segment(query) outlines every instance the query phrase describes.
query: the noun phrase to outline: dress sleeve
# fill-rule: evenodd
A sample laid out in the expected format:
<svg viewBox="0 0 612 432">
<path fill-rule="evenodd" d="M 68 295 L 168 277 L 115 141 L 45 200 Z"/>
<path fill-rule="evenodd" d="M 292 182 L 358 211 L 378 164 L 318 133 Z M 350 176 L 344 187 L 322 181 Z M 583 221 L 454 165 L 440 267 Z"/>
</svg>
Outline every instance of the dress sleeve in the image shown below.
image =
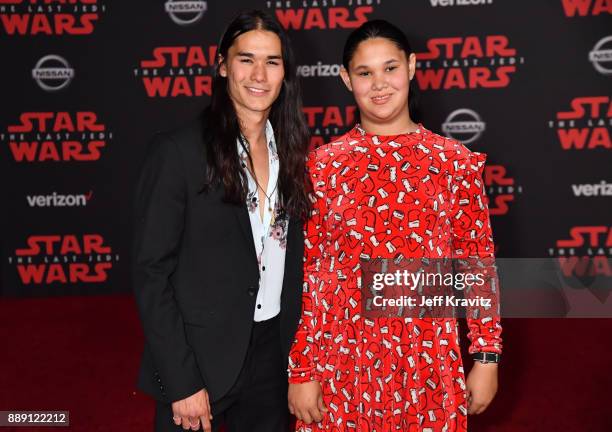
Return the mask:
<svg viewBox="0 0 612 432">
<path fill-rule="evenodd" d="M 452 236 L 453 258 L 459 270 L 465 273 L 479 273 L 483 275 L 483 285 L 475 284 L 465 291 L 465 296 L 473 298 L 479 296 L 490 300 L 490 306 L 486 307 L 480 306 L 467 308 L 468 338 L 470 342 L 469 353 L 486 352 L 501 353 L 502 347 L 501 334 L 502 330 L 499 311 L 499 287 L 494 254 L 494 246 L 488 206 L 482 173 L 486 158 L 485 154 L 468 151 L 464 146 L 465 156 L 455 162 L 455 174 L 452 180 L 452 191 L 455 200 L 451 217 L 452 223 Z"/>
<path fill-rule="evenodd" d="M 318 341 L 321 336 L 321 325 L 319 309 L 320 266 L 327 240 L 326 229 L 327 212 L 326 208 L 325 179 L 321 173 L 322 163 L 317 163 L 314 151 L 307 161 L 307 167 L 313 186 L 313 192 L 309 195 L 312 206 L 310 214 L 304 226 L 304 239 L 305 243 L 304 256 L 304 273 L 301 316 L 293 345 L 289 354 L 288 378 L 290 383 L 302 383 L 314 380 L 320 381 L 320 375 L 321 371 L 317 369 L 318 363 L 319 346 Z"/>
</svg>

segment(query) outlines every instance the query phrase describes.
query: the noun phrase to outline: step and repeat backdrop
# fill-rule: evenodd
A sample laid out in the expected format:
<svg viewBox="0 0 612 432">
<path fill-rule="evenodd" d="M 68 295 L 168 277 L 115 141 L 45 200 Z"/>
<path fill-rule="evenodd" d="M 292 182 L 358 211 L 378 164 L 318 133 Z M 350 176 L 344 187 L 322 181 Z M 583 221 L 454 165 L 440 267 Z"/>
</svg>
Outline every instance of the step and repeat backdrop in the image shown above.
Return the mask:
<svg viewBox="0 0 612 432">
<path fill-rule="evenodd" d="M 258 8 L 272 13 L 289 32 L 297 55 L 304 96 L 304 111 L 313 133 L 313 145 L 319 145 L 351 128 L 358 116 L 353 100 L 339 79 L 342 47 L 350 31 L 369 19 L 384 18 L 403 28 L 417 53 L 420 94 L 419 121 L 432 130 L 463 141 L 469 148 L 489 155 L 484 174 L 499 257 L 562 257 L 567 275 L 581 277 L 611 277 L 610 260 L 612 249 L 612 159 L 610 135 L 612 120 L 612 0 L 262 0 L 222 1 L 0 0 L 0 95 L 0 141 L 3 200 L 1 295 L 8 296 L 95 295 L 130 292 L 131 207 L 133 187 L 149 138 L 157 131 L 174 128 L 196 116 L 209 101 L 216 45 L 225 25 L 243 8 Z"/>
</svg>

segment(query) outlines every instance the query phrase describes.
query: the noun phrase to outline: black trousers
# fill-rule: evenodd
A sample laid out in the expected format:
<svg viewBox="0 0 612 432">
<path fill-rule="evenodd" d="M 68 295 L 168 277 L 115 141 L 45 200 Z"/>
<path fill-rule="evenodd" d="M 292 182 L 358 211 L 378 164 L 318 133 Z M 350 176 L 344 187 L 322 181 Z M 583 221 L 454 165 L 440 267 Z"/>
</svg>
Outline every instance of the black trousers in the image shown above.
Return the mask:
<svg viewBox="0 0 612 432">
<path fill-rule="evenodd" d="M 227 432 L 287 432 L 289 428 L 289 417 L 287 399 L 287 385 L 286 363 L 282 357 L 280 339 L 279 316 L 263 322 L 254 322 L 250 341 L 243 367 L 234 385 L 226 395 L 211 404 L 213 418 L 212 427 L 215 432 L 224 424 Z M 172 432 L 183 431 L 182 426 L 174 425 L 171 404 L 157 402 L 155 417 L 155 432 Z M 214 356 L 214 346 L 210 349 Z"/>
</svg>

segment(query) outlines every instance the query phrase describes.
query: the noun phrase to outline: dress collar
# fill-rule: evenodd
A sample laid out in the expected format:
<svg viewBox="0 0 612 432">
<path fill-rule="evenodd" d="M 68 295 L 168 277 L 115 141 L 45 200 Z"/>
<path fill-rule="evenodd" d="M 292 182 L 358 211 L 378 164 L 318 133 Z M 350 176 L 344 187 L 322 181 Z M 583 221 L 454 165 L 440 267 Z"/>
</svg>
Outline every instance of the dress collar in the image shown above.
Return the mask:
<svg viewBox="0 0 612 432">
<path fill-rule="evenodd" d="M 412 132 L 402 134 L 390 135 L 385 135 L 368 133 L 361 125 L 360 123 L 356 123 L 353 129 L 353 133 L 361 137 L 367 137 L 365 136 L 374 137 L 378 137 L 382 138 L 391 137 L 396 137 L 402 135 L 408 136 L 421 134 L 425 129 L 421 123 L 417 123 L 417 129 Z"/>
</svg>

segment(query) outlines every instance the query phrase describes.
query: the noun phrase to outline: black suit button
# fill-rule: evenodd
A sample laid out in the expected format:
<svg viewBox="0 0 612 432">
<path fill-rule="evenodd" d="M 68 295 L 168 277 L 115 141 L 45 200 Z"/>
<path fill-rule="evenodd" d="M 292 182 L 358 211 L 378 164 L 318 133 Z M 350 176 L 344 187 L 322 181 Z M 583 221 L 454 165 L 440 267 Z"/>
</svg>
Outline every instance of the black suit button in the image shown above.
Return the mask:
<svg viewBox="0 0 612 432">
<path fill-rule="evenodd" d="M 248 293 L 250 296 L 254 296 L 256 293 L 256 291 L 254 287 L 249 287 L 248 292 Z"/>
<path fill-rule="evenodd" d="M 160 377 L 157 377 L 157 382 L 160 383 L 161 383 L 161 381 Z"/>
</svg>

